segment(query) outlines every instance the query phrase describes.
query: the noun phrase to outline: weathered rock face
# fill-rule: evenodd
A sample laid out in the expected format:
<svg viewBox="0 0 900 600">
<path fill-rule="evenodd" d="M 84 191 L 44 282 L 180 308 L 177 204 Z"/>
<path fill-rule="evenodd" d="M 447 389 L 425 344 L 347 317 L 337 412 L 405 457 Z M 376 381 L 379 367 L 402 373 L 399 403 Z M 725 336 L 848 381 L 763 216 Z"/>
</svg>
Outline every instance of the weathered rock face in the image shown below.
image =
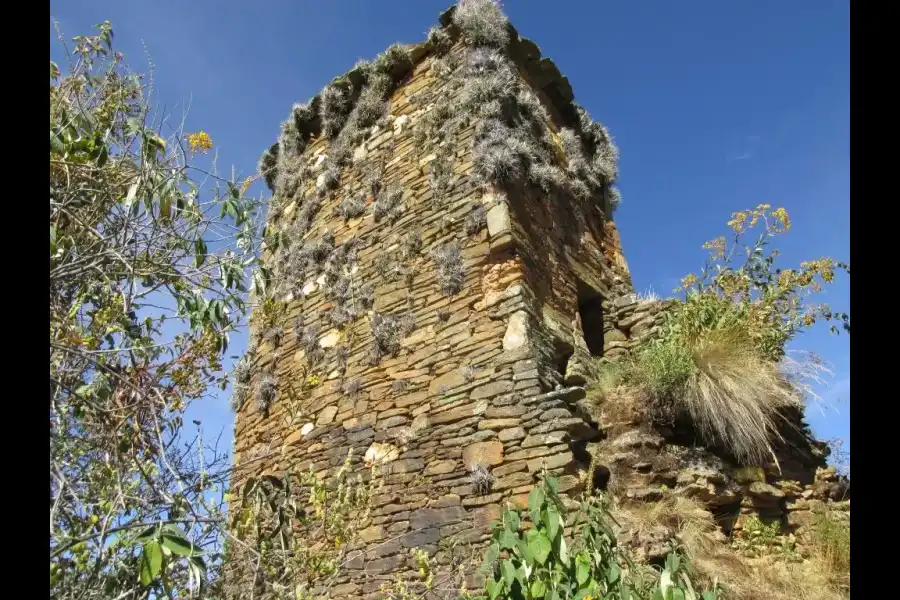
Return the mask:
<svg viewBox="0 0 900 600">
<path fill-rule="evenodd" d="M 710 449 L 690 444 L 690 438 L 654 423 L 645 410 L 645 404 L 627 391 L 609 393 L 592 414 L 604 438 L 588 447 L 595 460 L 595 469 L 608 474 L 595 486 L 609 491 L 623 504 L 661 501 L 665 498 L 680 497 L 694 500 L 713 514 L 724 533 L 740 530 L 747 518 L 754 517 L 766 524 L 777 523 L 783 535 L 795 534 L 801 539 L 814 514 L 827 507 L 849 516 L 850 479 L 837 476 L 833 467 L 825 468 L 825 454 L 806 432 L 804 436 L 799 419 L 792 429 L 794 437 L 775 447 L 772 462 L 757 466 L 740 466 L 727 456 Z M 656 531 L 644 531 L 637 537 L 626 526 L 621 533 L 623 542 L 633 547 L 638 555 L 651 560 L 664 559 L 673 532 L 661 527 Z"/>
</svg>

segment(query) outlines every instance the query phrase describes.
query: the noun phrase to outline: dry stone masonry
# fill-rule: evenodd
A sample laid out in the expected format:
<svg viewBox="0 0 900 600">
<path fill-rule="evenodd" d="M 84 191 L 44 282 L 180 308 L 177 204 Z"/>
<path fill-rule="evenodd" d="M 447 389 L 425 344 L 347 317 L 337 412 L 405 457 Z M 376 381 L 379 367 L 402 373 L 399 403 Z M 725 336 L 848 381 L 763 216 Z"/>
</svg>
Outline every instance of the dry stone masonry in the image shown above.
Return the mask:
<svg viewBox="0 0 900 600">
<path fill-rule="evenodd" d="M 235 495 L 253 478 L 313 468 L 322 473 L 339 468 L 352 448 L 356 468 L 377 464 L 385 475 L 358 553 L 344 568 L 331 596 L 376 598 L 381 583 L 412 567 L 409 548 L 425 549 L 438 570 L 451 568 L 454 542 L 480 549 L 504 503 L 523 503 L 544 468 L 558 477 L 562 491 L 577 494 L 589 482 L 643 502 L 658 497 L 660 487 L 684 488 L 730 515 L 751 511 L 783 519 L 788 507 L 810 502 L 802 490 L 771 485 L 772 473 L 736 474 L 707 450 L 687 457 L 688 449 L 659 432 L 628 407 L 606 406 L 599 417 L 584 404 L 588 365 L 598 357 L 620 359 L 657 331 L 666 303 L 637 302 L 612 214 L 617 203 L 615 149 L 608 132 L 575 103 L 569 82 L 533 42 L 521 37 L 490 2 L 474 1 L 450 8 L 423 44 L 392 47 L 371 63 L 361 62 L 308 103 L 294 106 L 277 142 L 264 154 L 260 166 L 273 193 L 268 226 L 267 268 L 260 274 L 268 295 L 254 316 L 251 350 L 239 370 L 235 398 Z"/>
</svg>

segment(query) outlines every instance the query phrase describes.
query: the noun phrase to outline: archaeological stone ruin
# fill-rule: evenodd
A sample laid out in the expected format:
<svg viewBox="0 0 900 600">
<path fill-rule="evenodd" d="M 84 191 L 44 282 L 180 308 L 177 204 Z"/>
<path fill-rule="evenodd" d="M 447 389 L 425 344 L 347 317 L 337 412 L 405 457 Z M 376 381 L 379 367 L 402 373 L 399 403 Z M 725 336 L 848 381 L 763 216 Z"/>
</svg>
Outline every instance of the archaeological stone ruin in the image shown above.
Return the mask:
<svg viewBox="0 0 900 600">
<path fill-rule="evenodd" d="M 813 503 L 844 499 L 850 493 L 825 466 L 826 452 L 800 423 L 773 454 L 771 464 L 741 468 L 715 448 L 698 447 L 681 424 L 659 426 L 628 402 L 609 402 L 596 409 L 587 400 L 592 363 L 620 360 L 655 334 L 667 304 L 637 298 L 615 223 L 617 152 L 609 133 L 575 102 L 571 83 L 531 40 L 521 37 L 500 13 L 488 19 L 464 3 L 447 10 L 422 44 L 391 47 L 371 62 L 360 62 L 305 104 L 294 105 L 275 144 L 263 154 L 260 167 L 273 194 L 267 227 L 266 269 L 259 274 L 268 298 L 256 308 L 236 406 L 233 500 L 251 483 L 268 478 L 277 486 L 287 472 L 335 472 L 351 454 L 352 469 L 367 474 L 374 465 L 384 477 L 356 546 L 330 590 L 333 598 L 377 598 L 382 584 L 397 574 L 415 570 L 409 549 L 425 549 L 437 571 L 459 567 L 457 546 L 482 549 L 490 534 L 489 524 L 508 503 L 522 505 L 543 471 L 554 474 L 569 498 L 591 489 L 611 492 L 624 501 L 653 502 L 670 490 L 701 500 L 719 519 L 726 533 L 751 514 L 799 528 Z M 666 555 L 665 538 L 629 536 L 626 526 L 621 535 L 653 561 Z M 478 584 L 478 559 L 461 569 L 470 586 Z"/>
</svg>

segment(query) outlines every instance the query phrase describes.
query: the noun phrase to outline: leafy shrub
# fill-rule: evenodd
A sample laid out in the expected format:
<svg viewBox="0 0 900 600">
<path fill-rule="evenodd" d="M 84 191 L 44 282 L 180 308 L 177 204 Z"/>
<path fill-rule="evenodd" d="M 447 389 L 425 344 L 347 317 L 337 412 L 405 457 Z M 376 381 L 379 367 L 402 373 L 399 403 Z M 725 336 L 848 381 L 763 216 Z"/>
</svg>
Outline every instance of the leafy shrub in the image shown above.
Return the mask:
<svg viewBox="0 0 900 600">
<path fill-rule="evenodd" d="M 243 323 L 247 312 L 247 272 L 257 267 L 259 202 L 244 195 L 255 180 L 223 176 L 214 163 L 196 164 L 193 158 L 215 148 L 210 133 L 185 129 L 191 118 L 158 112 L 150 80 L 129 68 L 122 53 L 114 50 L 112 25 L 103 21 L 93 33 L 61 42 L 62 65 L 49 63 L 49 157 L 49 466 L 49 528 L 50 596 L 54 600 L 215 596 L 215 577 L 221 567 L 223 506 L 220 493 L 229 478 L 229 459 L 183 419 L 191 403 L 228 384 L 222 364 L 232 332 Z M 262 163 L 269 186 L 274 185 L 279 150 L 270 148 Z M 244 404 L 246 388 L 240 387 L 236 404 Z"/>
<path fill-rule="evenodd" d="M 608 524 L 610 518 L 601 497 L 591 496 L 583 498 L 573 520 L 567 519 L 567 510 L 560 497 L 557 480 L 547 477 L 528 495 L 528 512 L 532 526 L 524 528 L 522 511 L 503 509 L 500 522 L 494 524 L 491 544 L 485 556 L 484 567 L 488 574 L 483 594 L 477 600 L 545 598 L 600 598 L 618 600 L 667 600 L 696 598 L 688 565 L 675 553 L 669 555 L 662 573 L 657 576 L 644 576 L 618 548 L 615 536 Z M 714 600 L 717 596 L 715 591 L 704 591 L 702 595 L 703 600 Z M 566 522 L 571 522 L 574 532 L 566 536 Z"/>
<path fill-rule="evenodd" d="M 771 441 L 778 438 L 784 410 L 802 406 L 803 381 L 798 380 L 797 369 L 785 361 L 784 345 L 803 329 L 813 325 L 819 319 L 840 320 L 849 333 L 849 315 L 833 312 L 826 306 L 804 307 L 800 299 L 833 281 L 835 269 L 842 268 L 849 272 L 849 266 L 826 258 L 801 263 L 800 269 L 775 269 L 776 250 L 765 253 L 771 238 L 788 231 L 791 223 L 785 210 L 762 205 L 756 209 L 735 213 L 729 224 L 735 235 L 730 247 L 722 236 L 703 245 L 712 253 L 700 276 L 690 274 L 682 280 L 687 295 L 666 313 L 666 321 L 658 338 L 639 352 L 625 377 L 645 390 L 655 407 L 665 413 L 687 415 L 706 443 L 724 445 L 739 461 L 761 462 L 771 454 Z M 735 265 L 735 255 L 743 235 L 761 223 L 764 229 L 754 245 L 745 247 L 743 264 Z M 819 365 L 813 361 L 800 369 L 800 375 L 810 375 Z"/>
<path fill-rule="evenodd" d="M 373 497 L 381 489 L 383 478 L 374 467 L 368 480 L 352 472 L 352 450 L 339 469 L 326 477 L 319 476 L 312 468 L 305 472 L 287 472 L 281 478 L 267 477 L 250 479 L 243 485 L 231 511 L 235 535 L 240 543 L 232 544 L 233 554 L 230 560 L 244 566 L 241 579 L 229 583 L 228 596 L 234 598 L 282 598 L 287 589 L 291 598 L 310 600 L 327 597 L 327 588 L 334 584 L 334 577 L 346 562 L 360 555 L 360 550 L 353 550 L 362 528 L 366 526 Z"/>
</svg>

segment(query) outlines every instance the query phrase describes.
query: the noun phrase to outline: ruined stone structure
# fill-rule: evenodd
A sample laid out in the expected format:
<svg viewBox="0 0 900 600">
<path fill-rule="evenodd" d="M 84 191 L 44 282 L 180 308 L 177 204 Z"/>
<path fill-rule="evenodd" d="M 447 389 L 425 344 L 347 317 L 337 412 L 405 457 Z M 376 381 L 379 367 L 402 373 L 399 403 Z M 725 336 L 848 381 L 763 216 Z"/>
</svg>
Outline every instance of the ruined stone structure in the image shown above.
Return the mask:
<svg viewBox="0 0 900 600">
<path fill-rule="evenodd" d="M 582 404 L 587 366 L 597 356 L 615 360 L 652 334 L 665 304 L 638 303 L 611 212 L 617 202 L 615 149 L 605 130 L 573 102 L 572 88 L 553 63 L 497 15 L 471 15 L 453 7 L 421 45 L 393 48 L 335 80 L 308 104 L 295 106 L 278 142 L 263 157 L 261 166 L 273 191 L 266 279 L 272 301 L 256 312 L 251 348 L 237 405 L 233 489 L 236 495 L 250 479 L 289 471 L 336 470 L 353 448 L 355 465 L 378 464 L 386 475 L 359 553 L 344 569 L 332 597 L 376 597 L 381 582 L 408 568 L 409 548 L 425 548 L 439 568 L 449 562 L 444 542 L 451 538 L 477 546 L 489 537 L 489 525 L 506 502 L 522 503 L 543 469 L 558 475 L 562 491 L 575 494 L 591 479 L 598 487 L 620 482 L 629 498 L 652 499 L 661 485 L 688 487 L 739 507 L 744 496 L 721 462 L 705 467 L 709 452 L 681 461 L 665 450 L 664 437 L 642 421 L 604 412 L 600 422 Z M 773 500 L 764 474 L 744 482 L 770 505 L 785 506 L 784 494 Z"/>
</svg>

